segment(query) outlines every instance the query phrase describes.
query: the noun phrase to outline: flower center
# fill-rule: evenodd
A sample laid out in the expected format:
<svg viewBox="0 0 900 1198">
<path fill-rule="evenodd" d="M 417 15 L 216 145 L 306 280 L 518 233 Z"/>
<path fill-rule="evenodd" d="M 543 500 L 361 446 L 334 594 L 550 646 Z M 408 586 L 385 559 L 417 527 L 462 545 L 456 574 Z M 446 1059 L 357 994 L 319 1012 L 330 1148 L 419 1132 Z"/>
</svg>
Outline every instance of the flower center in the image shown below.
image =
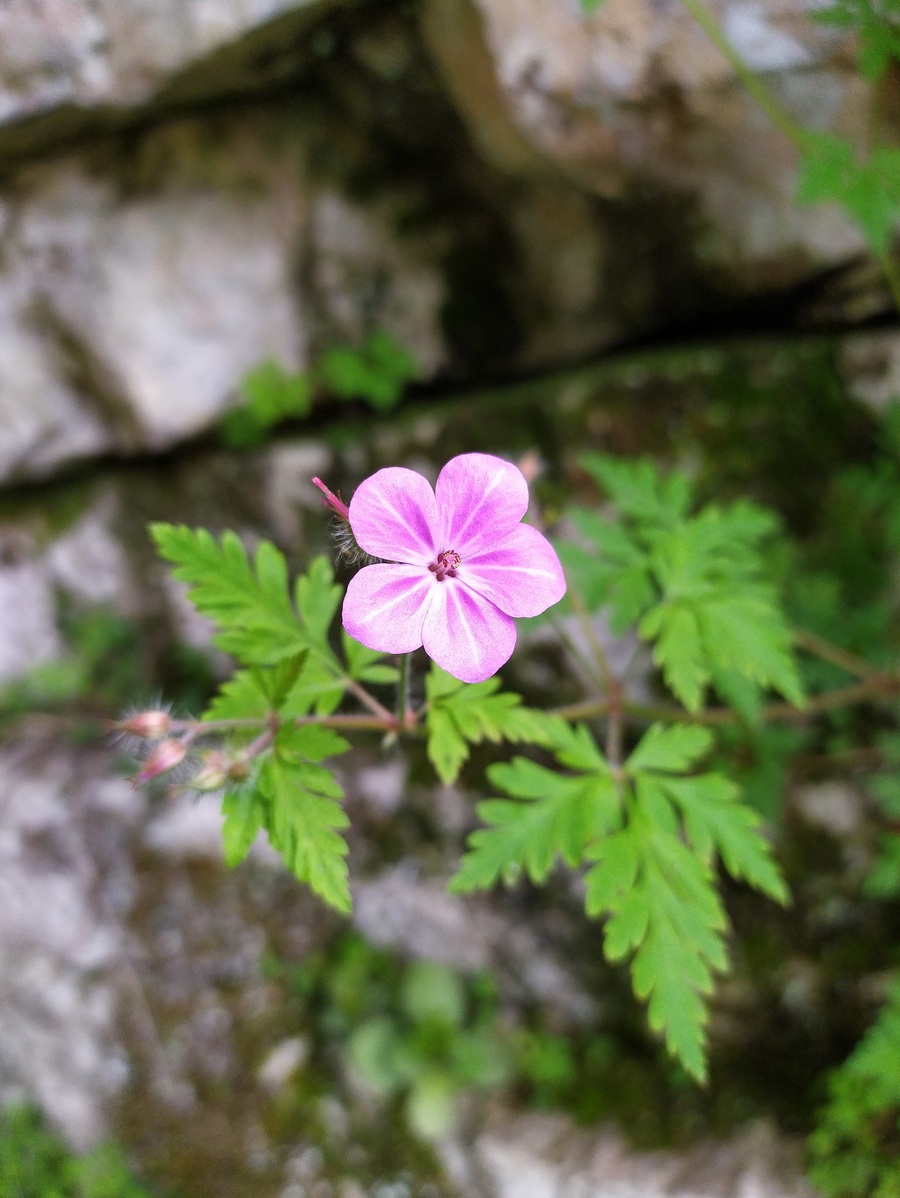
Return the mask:
<svg viewBox="0 0 900 1198">
<path fill-rule="evenodd" d="M 445 550 L 438 554 L 436 560 L 428 565 L 428 570 L 434 573 L 437 581 L 442 582 L 448 577 L 455 578 L 457 574 L 457 569 L 461 561 L 460 555 L 454 550 Z"/>
</svg>

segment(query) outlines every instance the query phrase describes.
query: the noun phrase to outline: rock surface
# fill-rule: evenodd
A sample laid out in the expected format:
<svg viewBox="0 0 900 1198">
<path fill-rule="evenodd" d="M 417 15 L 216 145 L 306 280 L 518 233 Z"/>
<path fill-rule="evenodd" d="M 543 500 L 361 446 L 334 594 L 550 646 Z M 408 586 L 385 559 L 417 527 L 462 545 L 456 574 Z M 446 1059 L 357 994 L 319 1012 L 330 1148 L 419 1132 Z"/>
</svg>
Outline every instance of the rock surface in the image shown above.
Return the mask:
<svg viewBox="0 0 900 1198">
<path fill-rule="evenodd" d="M 422 9 L 355 7 L 320 0 L 114 4 L 15 0 L 0 15 L 0 481 L 37 478 L 96 455 L 155 451 L 205 432 L 236 402 L 239 379 L 266 358 L 304 369 L 323 347 L 385 330 L 417 358 L 421 379 L 529 369 L 594 354 L 618 341 L 715 315 L 743 297 L 795 287 L 861 254 L 860 236 L 831 208 L 798 209 L 793 201 L 797 155 L 742 89 L 730 68 L 676 0 L 610 0 L 589 18 L 566 0 L 427 0 Z M 854 78 L 843 38 L 784 0 L 720 0 L 716 11 L 733 42 L 798 119 L 858 134 L 868 120 L 869 96 Z"/>
<path fill-rule="evenodd" d="M 636 1153 L 613 1128 L 589 1133 L 576 1131 L 566 1120 L 552 1117 L 531 1116 L 514 1120 L 505 1120 L 488 1129 L 477 1141 L 477 1157 L 494 1186 L 495 1198 L 815 1198 L 814 1191 L 797 1177 L 797 1162 L 794 1148 L 778 1138 L 766 1124 L 756 1125 L 727 1143 L 697 1145 L 686 1154 Z"/>
</svg>

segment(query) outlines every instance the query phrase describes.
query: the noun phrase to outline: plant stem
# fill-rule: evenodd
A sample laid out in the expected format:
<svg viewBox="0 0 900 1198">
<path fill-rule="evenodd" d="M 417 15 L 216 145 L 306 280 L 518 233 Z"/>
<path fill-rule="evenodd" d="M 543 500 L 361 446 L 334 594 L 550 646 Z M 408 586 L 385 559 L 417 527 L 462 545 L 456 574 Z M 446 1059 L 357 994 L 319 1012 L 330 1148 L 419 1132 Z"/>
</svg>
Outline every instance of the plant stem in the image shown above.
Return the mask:
<svg viewBox="0 0 900 1198">
<path fill-rule="evenodd" d="M 607 689 L 606 681 L 595 668 L 593 662 L 584 654 L 559 617 L 553 614 L 550 618 L 555 632 L 568 651 L 584 672 L 586 677 L 597 686 L 598 691 L 602 692 Z"/>
<path fill-rule="evenodd" d="M 409 710 L 409 697 L 410 653 L 400 654 L 399 667 L 399 676 L 397 690 L 397 710 L 396 714 L 397 728 L 402 731 L 406 728 L 409 717 L 413 715 Z"/>
<path fill-rule="evenodd" d="M 820 694 L 800 708 L 786 702 L 776 702 L 764 706 L 760 713 L 761 719 L 769 722 L 802 723 L 828 711 L 845 706 L 896 699 L 900 694 L 900 677 L 892 673 L 885 672 L 871 675 L 863 681 Z M 652 706 L 625 702 L 622 707 L 623 718 L 644 723 L 659 721 L 668 723 L 679 722 L 718 726 L 735 724 L 741 721 L 740 714 L 728 708 L 713 708 L 693 713 L 678 707 L 666 705 Z M 550 713 L 570 720 L 585 719 L 609 714 L 612 706 L 610 698 L 598 701 L 588 701 L 556 708 Z"/>
<path fill-rule="evenodd" d="M 849 652 L 809 631 L 797 628 L 793 633 L 793 638 L 797 646 L 839 667 L 861 679 L 871 679 L 879 676 L 881 672 L 878 667 L 872 665 L 856 655 Z"/>
<path fill-rule="evenodd" d="M 587 608 L 581 595 L 574 587 L 570 587 L 568 593 L 569 601 L 581 627 L 588 645 L 601 674 L 604 688 L 608 693 L 612 694 L 618 685 L 618 680 L 610 664 L 609 660 L 592 624 Z"/>
<path fill-rule="evenodd" d="M 362 686 L 355 679 L 345 677 L 341 680 L 349 692 L 353 694 L 372 714 L 380 719 L 391 729 L 396 729 L 397 725 L 396 717 Z"/>
<path fill-rule="evenodd" d="M 784 109 L 771 92 L 731 44 L 704 0 L 683 0 L 684 5 L 731 66 L 747 90 L 776 127 L 800 149 L 804 148 L 807 139 L 806 130 Z"/>
</svg>

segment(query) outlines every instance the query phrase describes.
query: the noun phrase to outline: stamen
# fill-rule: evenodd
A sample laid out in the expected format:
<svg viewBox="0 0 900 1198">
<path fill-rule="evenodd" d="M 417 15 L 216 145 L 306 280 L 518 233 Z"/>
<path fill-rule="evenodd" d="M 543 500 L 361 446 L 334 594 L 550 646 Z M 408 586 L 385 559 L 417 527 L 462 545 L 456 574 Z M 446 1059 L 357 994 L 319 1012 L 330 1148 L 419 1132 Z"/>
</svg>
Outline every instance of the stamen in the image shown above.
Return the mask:
<svg viewBox="0 0 900 1198">
<path fill-rule="evenodd" d="M 435 561 L 429 564 L 428 569 L 435 574 L 436 580 L 442 582 L 448 577 L 455 578 L 461 561 L 460 555 L 454 550 L 445 550 L 438 554 Z"/>
</svg>

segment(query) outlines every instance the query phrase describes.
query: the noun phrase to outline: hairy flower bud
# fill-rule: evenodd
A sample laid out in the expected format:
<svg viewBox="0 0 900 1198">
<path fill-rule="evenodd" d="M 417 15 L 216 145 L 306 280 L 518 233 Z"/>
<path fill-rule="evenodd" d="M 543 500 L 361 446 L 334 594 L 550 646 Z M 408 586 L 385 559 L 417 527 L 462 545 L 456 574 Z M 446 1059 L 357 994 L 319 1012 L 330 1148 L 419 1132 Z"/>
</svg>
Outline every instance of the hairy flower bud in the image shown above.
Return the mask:
<svg viewBox="0 0 900 1198">
<path fill-rule="evenodd" d="M 182 740 L 169 738 L 159 742 L 148 755 L 135 779 L 135 785 L 140 785 L 177 766 L 183 761 L 187 753 L 187 747 Z"/>
<path fill-rule="evenodd" d="M 202 754 L 200 768 L 190 781 L 190 785 L 193 789 L 205 791 L 215 791 L 223 788 L 227 782 L 229 762 L 222 750 L 211 750 Z"/>
<path fill-rule="evenodd" d="M 170 715 L 165 710 L 151 710 L 136 714 L 120 722 L 116 725 L 118 729 L 144 739 L 156 740 L 168 735 L 172 723 Z"/>
</svg>

